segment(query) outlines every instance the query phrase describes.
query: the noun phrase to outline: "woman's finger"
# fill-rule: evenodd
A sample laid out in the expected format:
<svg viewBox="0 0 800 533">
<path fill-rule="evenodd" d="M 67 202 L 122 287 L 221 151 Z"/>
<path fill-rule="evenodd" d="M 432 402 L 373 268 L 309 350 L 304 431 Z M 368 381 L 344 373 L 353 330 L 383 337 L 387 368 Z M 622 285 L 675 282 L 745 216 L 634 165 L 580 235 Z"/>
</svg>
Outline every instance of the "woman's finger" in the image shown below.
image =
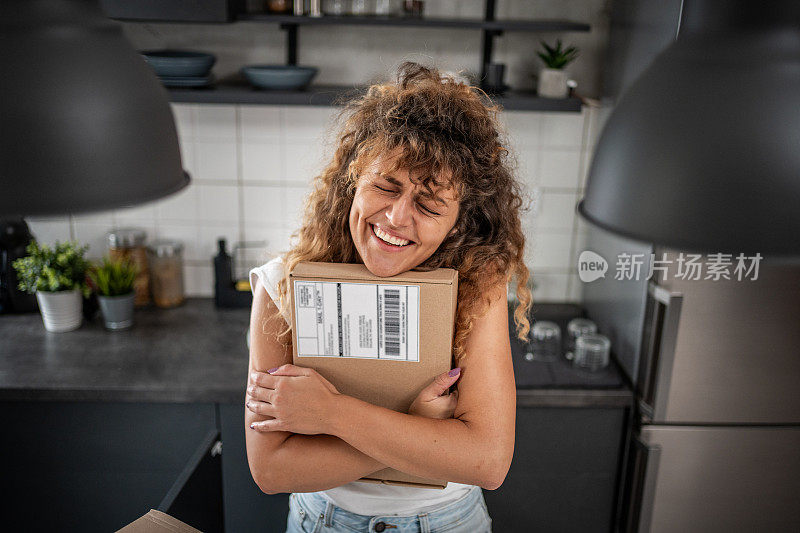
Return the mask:
<svg viewBox="0 0 800 533">
<path fill-rule="evenodd" d="M 274 406 L 269 403 L 255 400 L 251 400 L 246 403 L 246 407 L 252 412 L 260 415 L 264 415 L 273 416 L 274 412 Z"/>
<path fill-rule="evenodd" d="M 423 401 L 431 401 L 440 396 L 460 378 L 460 366 L 447 372 L 437 375 L 432 382 L 424 389 L 420 393 L 418 397 Z"/>
<path fill-rule="evenodd" d="M 305 367 L 302 367 L 291 364 L 285 364 L 278 367 L 271 369 L 267 371 L 271 376 L 308 376 L 312 374 L 313 370 Z"/>
<path fill-rule="evenodd" d="M 262 387 L 250 386 L 247 390 L 246 400 L 254 400 L 267 402 L 272 404 L 272 399 L 274 395 L 274 389 L 270 389 Z"/>
<path fill-rule="evenodd" d="M 282 430 L 281 422 L 277 419 L 269 420 L 251 423 L 250 428 L 256 431 L 261 432 L 278 431 Z"/>
<path fill-rule="evenodd" d="M 278 380 L 276 376 L 271 375 L 267 372 L 251 371 L 249 382 L 248 385 L 250 386 L 254 385 L 265 388 L 274 389 L 276 384 Z"/>
</svg>

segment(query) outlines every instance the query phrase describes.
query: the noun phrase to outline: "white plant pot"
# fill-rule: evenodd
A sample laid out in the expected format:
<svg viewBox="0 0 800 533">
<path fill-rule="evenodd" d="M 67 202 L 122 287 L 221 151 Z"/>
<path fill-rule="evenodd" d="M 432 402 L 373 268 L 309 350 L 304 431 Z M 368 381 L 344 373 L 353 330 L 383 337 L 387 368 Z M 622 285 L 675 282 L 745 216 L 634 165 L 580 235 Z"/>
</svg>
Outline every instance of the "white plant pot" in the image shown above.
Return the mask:
<svg viewBox="0 0 800 533">
<path fill-rule="evenodd" d="M 542 68 L 539 73 L 537 89 L 539 97 L 554 98 L 564 98 L 568 96 L 567 74 L 564 70 L 560 69 Z"/>
<path fill-rule="evenodd" d="M 46 330 L 52 332 L 64 332 L 76 329 L 81 325 L 83 316 L 82 313 L 82 296 L 78 288 L 70 291 L 47 292 L 37 291 L 36 295 L 44 324 Z"/>
</svg>

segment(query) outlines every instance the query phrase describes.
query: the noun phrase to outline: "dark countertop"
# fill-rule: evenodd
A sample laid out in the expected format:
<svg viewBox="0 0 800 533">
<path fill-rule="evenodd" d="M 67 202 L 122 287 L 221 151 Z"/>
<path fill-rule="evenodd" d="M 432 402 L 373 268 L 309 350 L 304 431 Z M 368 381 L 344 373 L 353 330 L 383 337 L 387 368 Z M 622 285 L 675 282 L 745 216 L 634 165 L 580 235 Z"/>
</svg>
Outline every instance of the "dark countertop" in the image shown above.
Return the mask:
<svg viewBox="0 0 800 533">
<path fill-rule="evenodd" d="M 238 403 L 243 401 L 248 360 L 246 334 L 249 324 L 249 308 L 233 309 L 216 309 L 211 298 L 190 298 L 182 307 L 166 310 L 154 308 L 136 310 L 134 327 L 129 330 L 110 333 L 104 329 L 99 314 L 76 330 L 64 333 L 47 332 L 38 313 L 0 316 L 0 400 L 180 402 Z M 524 361 L 521 344 L 512 339 L 512 350 L 518 384 L 518 406 L 608 407 L 629 406 L 632 401 L 631 391 L 624 385 L 616 367 L 596 375 L 581 373 L 571 368 L 566 362 L 544 363 Z M 539 304 L 534 307 L 534 316 L 560 321 L 580 314 L 580 307 L 567 304 Z"/>
</svg>

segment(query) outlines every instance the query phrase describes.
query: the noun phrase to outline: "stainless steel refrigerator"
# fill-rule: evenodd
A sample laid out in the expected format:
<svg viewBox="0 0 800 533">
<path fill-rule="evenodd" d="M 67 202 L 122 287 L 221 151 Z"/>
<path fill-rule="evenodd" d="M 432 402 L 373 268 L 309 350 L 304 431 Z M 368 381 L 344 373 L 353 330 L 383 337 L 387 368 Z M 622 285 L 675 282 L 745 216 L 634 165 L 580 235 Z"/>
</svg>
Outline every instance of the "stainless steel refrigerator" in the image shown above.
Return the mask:
<svg viewBox="0 0 800 533">
<path fill-rule="evenodd" d="M 684 280 L 671 278 L 679 251 L 654 249 L 592 227 L 586 247 L 604 257 L 610 264 L 606 277 L 584 284 L 584 304 L 588 314 L 611 339 L 613 352 L 634 385 L 638 403 L 625 468 L 618 528 L 623 531 L 664 532 L 800 531 L 800 264 L 778 263 L 762 258 L 756 279 L 712 279 Z M 645 254 L 640 279 L 615 280 L 614 265 L 619 253 Z M 669 261 L 666 281 L 657 273 L 646 281 L 651 251 L 658 258 Z"/>
<path fill-rule="evenodd" d="M 596 251 L 610 263 L 606 277 L 583 284 L 583 301 L 587 314 L 612 341 L 612 352 L 634 385 L 638 398 L 620 492 L 617 527 L 620 531 L 684 532 L 800 531 L 800 264 L 775 264 L 767 258 L 763 259 L 757 281 L 710 280 L 615 279 L 615 261 L 620 253 L 644 254 L 643 271 L 648 272 L 651 252 L 658 258 L 663 250 L 589 226 L 585 249 Z M 612 4 L 608 58 L 604 75 L 603 116 L 607 116 L 621 95 L 658 54 L 679 35 L 683 0 L 615 0 Z"/>
</svg>

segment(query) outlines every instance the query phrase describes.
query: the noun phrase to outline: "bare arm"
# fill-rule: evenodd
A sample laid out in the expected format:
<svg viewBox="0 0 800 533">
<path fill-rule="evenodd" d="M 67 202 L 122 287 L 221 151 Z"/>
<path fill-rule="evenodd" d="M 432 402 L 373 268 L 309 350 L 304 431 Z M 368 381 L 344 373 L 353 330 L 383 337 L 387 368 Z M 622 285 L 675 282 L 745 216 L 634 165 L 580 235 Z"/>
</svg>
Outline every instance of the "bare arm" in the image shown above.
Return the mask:
<svg viewBox="0 0 800 533">
<path fill-rule="evenodd" d="M 467 344 L 458 389 L 459 394 L 454 419 L 432 419 L 404 414 L 370 404 L 346 395 L 329 395 L 318 382 L 314 389 L 311 384 L 320 381 L 312 370 L 295 367 L 287 367 L 276 372 L 277 376 L 284 372 L 301 372 L 302 376 L 269 378 L 281 381 L 274 388 L 270 408 L 277 418 L 261 424 L 264 431 L 280 431 L 297 425 L 297 431 L 334 434 L 365 454 L 390 467 L 418 476 L 478 485 L 493 490 L 502 484 L 510 466 L 514 446 L 516 394 L 508 328 L 506 288 L 503 284 L 488 289 L 492 303 L 484 316 L 475 319 Z M 324 402 L 311 398 L 312 390 L 317 398 L 327 398 Z"/>
<path fill-rule="evenodd" d="M 248 429 L 251 423 L 270 419 L 273 417 L 258 415 L 245 408 L 246 445 L 248 460 L 252 476 L 262 491 L 270 494 L 289 491 L 306 492 L 328 489 L 360 478 L 385 467 L 382 463 L 357 450 L 337 437 L 329 435 L 304 435 L 281 431 L 262 433 Z M 250 357 L 248 375 L 254 371 L 265 372 L 270 369 L 292 361 L 290 338 L 287 350 L 276 338 L 276 333 L 286 328 L 286 322 L 280 318 L 272 318 L 277 308 L 259 281 L 255 286 L 250 325 Z"/>
<path fill-rule="evenodd" d="M 347 396 L 340 396 L 340 412 L 348 414 L 347 418 L 340 417 L 333 433 L 356 448 L 391 467 L 414 475 L 477 485 L 487 489 L 496 489 L 502 484 L 509 469 L 513 453 L 515 433 L 516 393 L 509 339 L 506 289 L 504 285 L 492 291 L 492 302 L 488 311 L 483 317 L 476 319 L 467 344 L 458 388 L 459 396 L 454 419 L 438 420 L 411 416 L 377 407 Z"/>
</svg>

